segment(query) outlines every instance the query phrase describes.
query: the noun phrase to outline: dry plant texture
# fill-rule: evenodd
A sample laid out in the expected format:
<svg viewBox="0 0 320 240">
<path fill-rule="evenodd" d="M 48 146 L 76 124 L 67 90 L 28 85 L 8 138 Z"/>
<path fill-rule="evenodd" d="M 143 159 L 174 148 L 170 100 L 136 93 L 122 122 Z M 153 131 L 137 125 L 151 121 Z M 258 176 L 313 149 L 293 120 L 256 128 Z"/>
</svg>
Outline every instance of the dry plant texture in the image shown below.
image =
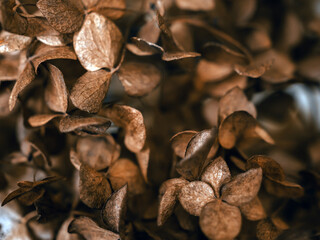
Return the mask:
<svg viewBox="0 0 320 240">
<path fill-rule="evenodd" d="M 0 0 L 0 240 L 149 240 L 254 240 L 320 240 L 320 0 Z"/>
</svg>

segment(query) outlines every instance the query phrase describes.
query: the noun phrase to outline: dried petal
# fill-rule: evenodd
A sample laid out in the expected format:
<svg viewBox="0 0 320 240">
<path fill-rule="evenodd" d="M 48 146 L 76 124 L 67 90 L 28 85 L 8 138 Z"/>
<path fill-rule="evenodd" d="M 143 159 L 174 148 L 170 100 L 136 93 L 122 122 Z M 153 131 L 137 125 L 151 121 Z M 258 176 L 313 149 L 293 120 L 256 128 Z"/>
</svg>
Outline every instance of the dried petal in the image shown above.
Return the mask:
<svg viewBox="0 0 320 240">
<path fill-rule="evenodd" d="M 171 145 L 172 148 L 176 155 L 182 158 L 186 155 L 185 154 L 188 144 L 195 134 L 197 134 L 197 131 L 188 130 L 186 131 L 180 132 L 176 134 L 170 139 Z"/>
<path fill-rule="evenodd" d="M 231 90 L 223 97 L 220 99 L 219 104 L 219 115 L 220 121 L 222 121 L 228 116 L 234 112 L 237 111 L 242 111 L 240 110 L 246 111 L 252 115 L 255 119 L 257 114 L 256 109 L 253 103 L 249 101 L 244 93 L 239 87 L 236 87 Z"/>
<path fill-rule="evenodd" d="M 188 181 L 182 178 L 174 178 L 166 181 L 161 185 L 159 192 L 159 196 L 160 202 L 158 210 L 157 224 L 158 226 L 162 226 L 172 214 L 181 189 L 184 186 L 188 183 Z"/>
<path fill-rule="evenodd" d="M 112 69 L 115 65 L 117 63 L 120 50 L 122 46 L 123 39 L 120 31 L 118 28 L 112 21 L 97 13 L 91 13 L 86 16 L 84 23 L 81 30 L 74 35 L 74 48 L 77 55 L 81 64 L 89 71 L 95 71 L 104 68 Z"/>
<path fill-rule="evenodd" d="M 10 52 L 19 51 L 25 48 L 31 43 L 32 39 L 32 38 L 25 36 L 24 36 L 12 34 L 0 38 L 0 53 L 6 53 Z"/>
<path fill-rule="evenodd" d="M 63 34 L 65 35 L 51 36 L 38 36 L 37 39 L 38 40 L 43 43 L 50 46 L 64 46 L 72 42 L 73 40 L 72 36 L 70 36 L 70 34 L 67 35 Z"/>
<path fill-rule="evenodd" d="M 222 196 L 222 199 L 232 205 L 239 206 L 249 202 L 256 196 L 260 188 L 261 183 L 262 179 L 262 168 L 254 168 L 256 169 L 251 169 L 244 173 L 239 174 L 222 188 L 221 192 Z"/>
<path fill-rule="evenodd" d="M 192 215 L 199 216 L 203 207 L 209 202 L 210 202 L 215 199 L 214 191 L 213 190 L 210 185 L 204 182 L 198 181 L 193 181 L 181 188 L 181 190 L 179 194 L 179 200 L 181 204 L 186 211 Z"/>
<path fill-rule="evenodd" d="M 215 8 L 215 0 L 205 0 L 201 1 L 193 0 L 175 0 L 176 3 L 179 8 L 184 10 L 201 11 L 209 11 Z"/>
<path fill-rule="evenodd" d="M 230 75 L 233 71 L 232 66 L 228 65 L 230 64 L 217 63 L 205 60 L 206 59 L 201 59 L 198 64 L 197 67 L 196 72 L 197 70 L 196 80 L 202 83 L 219 81 L 225 78 Z"/>
<path fill-rule="evenodd" d="M 267 217 L 265 216 L 267 216 L 260 200 L 258 197 L 253 198 L 250 202 L 244 204 L 239 207 L 241 211 L 241 212 L 248 220 L 255 221 L 260 220 Z"/>
<path fill-rule="evenodd" d="M 92 72 L 87 72 L 78 79 L 72 89 L 70 94 L 70 98 L 74 105 L 78 108 L 84 111 L 91 112 L 91 113 L 98 112 L 102 104 L 102 102 L 108 90 L 112 74 L 104 70 L 99 70 Z"/>
<path fill-rule="evenodd" d="M 107 201 L 101 212 L 103 222 L 107 225 L 108 229 L 109 229 L 115 232 L 120 232 L 121 228 L 123 228 L 125 219 L 124 218 L 126 213 L 127 203 L 127 185 L 125 185 L 117 191 L 111 195 L 111 196 Z"/>
<path fill-rule="evenodd" d="M 85 164 L 81 164 L 80 169 L 80 182 L 79 186 L 80 198 L 82 202 L 91 208 L 95 208 L 100 209 L 109 197 L 111 194 L 111 188 L 109 182 L 103 174 L 96 171 L 87 165 Z"/>
<path fill-rule="evenodd" d="M 136 156 L 140 169 L 145 181 L 148 182 L 148 170 L 149 164 L 150 152 L 150 148 L 147 146 L 145 146 L 140 152 L 136 153 Z"/>
<path fill-rule="evenodd" d="M 262 63 L 253 63 L 248 65 L 244 65 L 236 64 L 234 67 L 234 69 L 239 75 L 244 76 L 255 78 L 257 78 L 261 76 L 268 70 L 272 67 L 274 61 L 273 59 L 271 60 L 267 60 L 266 62 Z"/>
<path fill-rule="evenodd" d="M 112 240 L 119 240 L 120 236 L 119 235 L 108 230 L 102 228 L 97 225 L 94 221 L 87 217 L 78 217 L 73 220 L 70 224 L 68 228 L 68 232 L 71 233 L 77 233 L 83 237 L 85 239 L 90 240 L 88 239 L 103 240 L 107 240 L 105 239 Z"/>
<path fill-rule="evenodd" d="M 66 116 L 60 120 L 59 126 L 59 130 L 64 133 L 74 131 L 76 131 L 87 130 L 85 129 L 91 126 L 97 126 L 97 127 L 101 126 L 105 126 L 109 127 L 111 124 L 109 120 L 108 119 L 96 116 L 94 117 L 90 117 L 72 116 Z"/>
<path fill-rule="evenodd" d="M 299 62 L 298 67 L 298 73 L 304 77 L 310 79 L 317 81 L 317 82 L 320 81 L 320 71 L 318 67 L 320 62 L 320 57 L 318 56 L 311 56 Z"/>
<path fill-rule="evenodd" d="M 99 114 L 108 118 L 112 121 L 117 125 L 125 129 L 125 138 L 124 142 L 127 148 L 131 151 L 135 153 L 140 152 L 143 148 L 145 144 L 146 138 L 146 131 L 142 114 L 137 110 L 131 107 L 123 105 L 114 104 L 110 107 L 104 108 L 100 110 Z"/>
<path fill-rule="evenodd" d="M 239 234 L 241 227 L 241 214 L 238 208 L 230 205 L 220 200 L 213 200 L 203 207 L 201 212 L 199 221 L 201 229 L 206 236 L 210 239 L 215 240 L 229 239 L 233 239 Z"/>
<path fill-rule="evenodd" d="M 71 1 L 67 0 L 39 0 L 36 5 L 44 16 L 46 17 L 49 23 L 53 28 L 62 33 L 71 33 L 79 30 L 82 25 L 83 19 L 83 13 L 74 5 L 73 5 Z"/>
<path fill-rule="evenodd" d="M 67 110 L 68 104 L 68 95 L 67 90 L 64 79 L 62 73 L 58 68 L 51 64 L 48 64 L 49 76 L 47 85 L 45 89 L 45 100 L 49 108 L 54 111 L 59 112 L 64 112 L 64 114 Z"/>
<path fill-rule="evenodd" d="M 277 228 L 270 219 L 266 219 L 259 221 L 259 222 L 257 226 L 257 238 L 260 240 L 273 240 L 277 238 L 277 237 L 281 232 L 281 230 L 277 229 Z"/>
<path fill-rule="evenodd" d="M 303 196 L 304 194 L 304 189 L 298 184 L 290 182 L 284 180 L 282 181 L 278 180 L 268 177 L 266 177 L 264 181 L 264 186 L 267 192 L 281 198 L 298 198 Z"/>
<path fill-rule="evenodd" d="M 113 20 L 121 18 L 124 14 L 126 10 L 126 4 L 125 0 L 97 0 L 93 1 L 89 0 L 83 0 L 84 5 L 89 9 L 93 9 L 93 11 L 103 15 L 108 18 Z"/>
<path fill-rule="evenodd" d="M 127 44 L 126 47 L 133 53 L 139 56 L 146 56 L 163 53 L 164 51 L 162 47 L 158 46 L 158 45 L 140 38 L 135 37 L 131 38 L 131 39 L 133 43 L 131 44 Z"/>
<path fill-rule="evenodd" d="M 138 62 L 127 62 L 122 65 L 118 74 L 120 80 L 125 90 L 128 95 L 138 97 L 143 96 L 149 93 L 160 83 L 162 76 L 161 72 L 157 67 L 150 63 Z"/>
<path fill-rule="evenodd" d="M 31 116 L 28 120 L 29 124 L 33 127 L 38 127 L 42 126 L 46 124 L 55 118 L 59 117 L 63 117 L 62 116 L 61 114 L 39 114 L 37 115 Z"/>
<path fill-rule="evenodd" d="M 35 76 L 35 70 L 31 63 L 29 62 L 28 61 L 25 67 L 19 76 L 12 90 L 9 100 L 9 110 L 12 111 L 16 103 L 19 93 L 34 80 Z"/>
<path fill-rule="evenodd" d="M 220 189 L 222 185 L 230 181 L 231 179 L 231 175 L 228 166 L 225 161 L 222 157 L 218 157 L 211 163 L 207 166 L 203 173 L 201 177 L 201 181 L 205 182 L 211 185 L 214 190 L 215 194 L 215 195 L 218 199 L 220 196 Z"/>
</svg>

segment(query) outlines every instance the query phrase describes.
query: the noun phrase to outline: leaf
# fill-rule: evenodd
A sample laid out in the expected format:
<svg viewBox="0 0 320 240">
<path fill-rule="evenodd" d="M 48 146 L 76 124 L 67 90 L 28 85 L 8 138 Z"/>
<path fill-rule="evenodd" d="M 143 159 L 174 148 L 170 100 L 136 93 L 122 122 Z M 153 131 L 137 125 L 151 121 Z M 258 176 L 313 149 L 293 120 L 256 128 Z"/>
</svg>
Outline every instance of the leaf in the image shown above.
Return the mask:
<svg viewBox="0 0 320 240">
<path fill-rule="evenodd" d="M 149 93 L 156 87 L 157 87 L 161 80 L 162 76 L 160 71 L 154 64 L 143 62 L 136 62 L 130 61 L 132 62 L 125 62 L 121 67 L 118 73 L 119 78 L 124 88 L 126 93 L 131 96 L 140 97 L 145 95 Z"/>
<path fill-rule="evenodd" d="M 37 115 L 31 116 L 28 120 L 29 124 L 33 127 L 38 127 L 42 126 L 46 124 L 55 118 L 59 117 L 63 117 L 62 116 L 61 114 L 39 114 Z"/>
<path fill-rule="evenodd" d="M 192 215 L 199 216 L 203 207 L 209 202 L 210 202 L 215 199 L 214 191 L 213 190 L 210 185 L 204 182 L 198 181 L 194 181 L 189 183 L 182 187 L 180 192 L 179 195 L 179 200 L 181 204 L 186 211 Z"/>
<path fill-rule="evenodd" d="M 188 181 L 182 178 L 174 178 L 168 180 L 163 183 L 162 184 L 159 191 L 159 196 L 160 202 L 158 210 L 157 224 L 158 226 L 162 226 L 172 214 L 174 210 L 178 196 L 182 187 L 186 185 Z"/>
<path fill-rule="evenodd" d="M 118 61 L 119 55 L 123 42 L 123 38 L 121 33 L 117 26 L 110 20 L 101 15 L 97 13 L 91 13 L 86 16 L 84 23 L 79 32 L 75 33 L 74 38 L 74 48 L 80 62 L 86 70 L 91 71 L 95 71 L 104 68 L 112 69 Z"/>
<path fill-rule="evenodd" d="M 251 221 L 255 221 L 263 219 L 267 216 L 265 211 L 259 198 L 257 197 L 253 198 L 250 202 L 244 204 L 239 207 L 241 212 L 247 219 Z"/>
<path fill-rule="evenodd" d="M 183 131 L 176 134 L 170 139 L 171 145 L 172 148 L 176 155 L 182 158 L 186 155 L 185 154 L 188 144 L 190 141 L 194 136 L 194 135 L 198 133 L 197 131 L 189 130 L 185 130 L 187 131 Z"/>
<path fill-rule="evenodd" d="M 272 177 L 266 177 L 264 182 L 264 186 L 267 192 L 276 196 L 280 198 L 299 198 L 303 196 L 304 194 L 304 189 L 298 184 L 290 182 L 283 180 L 283 181 L 271 178 Z"/>
<path fill-rule="evenodd" d="M 179 8 L 184 10 L 199 11 L 209 11 L 215 8 L 215 0 L 204 0 L 200 2 L 195 0 L 175 0 L 176 3 Z"/>
<path fill-rule="evenodd" d="M 220 187 L 231 180 L 231 175 L 228 166 L 225 161 L 222 157 L 218 157 L 211 163 L 207 166 L 201 176 L 201 181 L 205 182 L 211 185 L 214 190 L 215 194 L 215 195 L 218 199 L 220 196 Z"/>
<path fill-rule="evenodd" d="M 230 205 L 224 202 L 219 199 L 210 202 L 204 206 L 201 212 L 199 221 L 202 232 L 210 239 L 216 239 L 214 240 L 223 239 L 234 239 L 239 233 L 241 229 L 241 214 L 238 208 Z"/>
<path fill-rule="evenodd" d="M 104 98 L 108 90 L 112 74 L 104 70 L 100 70 L 92 72 L 87 72 L 78 79 L 77 80 L 72 89 L 70 94 L 70 98 L 72 102 L 75 106 L 81 110 L 86 111 L 92 113 L 98 112 L 101 107 Z"/>
<path fill-rule="evenodd" d="M 257 112 L 255 107 L 253 103 L 249 101 L 244 93 L 239 87 L 236 87 L 231 90 L 224 96 L 220 99 L 219 104 L 219 115 L 220 121 L 222 121 L 228 116 L 234 112 L 237 111 L 245 111 L 252 115 L 255 119 L 256 118 Z"/>
<path fill-rule="evenodd" d="M 252 63 L 248 65 L 244 65 L 236 64 L 234 67 L 234 69 L 239 75 L 244 76 L 255 78 L 259 78 L 260 77 L 268 70 L 272 67 L 274 60 L 272 59 L 267 61 L 263 63 Z"/>
<path fill-rule="evenodd" d="M 111 196 L 107 201 L 101 212 L 103 222 L 107 225 L 108 229 L 118 233 L 123 230 L 125 222 L 125 218 L 127 207 L 127 185 L 125 185 L 117 191 L 111 195 Z"/>
<path fill-rule="evenodd" d="M 75 218 L 70 224 L 68 228 L 68 232 L 71 233 L 77 233 L 87 240 L 95 239 L 96 240 L 107 240 L 105 239 L 112 240 L 119 240 L 120 236 L 108 230 L 104 229 L 100 227 L 92 220 L 90 218 L 81 216 L 82 217 Z"/>
<path fill-rule="evenodd" d="M 128 184 L 128 190 L 130 195 L 134 195 L 143 193 L 145 190 L 145 184 L 142 176 L 137 165 L 130 160 L 128 159 L 123 158 L 119 159 L 115 162 L 113 164 L 109 169 L 107 173 L 108 178 L 110 181 L 113 189 L 116 190 L 120 189 L 120 188 L 126 184 Z"/>
<path fill-rule="evenodd" d="M 227 148 L 225 149 L 230 149 L 238 145 L 240 141 L 244 141 L 250 139 L 254 139 L 256 138 L 261 139 L 270 144 L 274 144 L 273 140 L 265 130 L 260 127 L 256 119 L 248 113 L 244 111 L 236 111 L 223 120 L 219 128 L 219 141 L 222 147 Z"/>
<path fill-rule="evenodd" d="M 255 155 L 247 160 L 246 169 L 261 167 L 264 175 L 273 179 L 280 180 L 278 181 L 282 181 L 285 179 L 285 175 L 283 170 L 280 164 L 271 158 L 267 156 L 259 155 Z"/>
<path fill-rule="evenodd" d="M 103 174 L 96 171 L 92 168 L 85 164 L 81 164 L 79 173 L 80 175 L 80 181 L 79 186 L 80 198 L 82 202 L 86 205 L 91 208 L 100 209 L 102 208 L 104 204 L 111 194 L 111 188 L 109 182 Z"/>
<path fill-rule="evenodd" d="M 48 64 L 49 76 L 46 88 L 44 93 L 45 95 L 45 100 L 47 104 L 50 109 L 57 112 L 61 112 L 65 113 L 67 111 L 68 103 L 68 96 L 67 89 L 65 83 L 64 78 L 61 71 L 58 68 L 51 64 Z"/>
<path fill-rule="evenodd" d="M 201 170 L 204 165 L 211 148 L 214 143 L 216 139 L 217 133 L 217 128 L 211 128 L 213 129 L 204 130 L 198 133 L 192 138 L 188 144 L 185 156 L 181 161 L 177 163 L 176 168 L 177 172 L 185 178 L 189 180 L 193 180 L 197 178 Z"/>
<path fill-rule="evenodd" d="M 144 120 L 141 112 L 134 108 L 128 106 L 115 104 L 110 107 L 102 108 L 98 114 L 108 118 L 118 126 L 124 128 L 125 132 L 125 137 L 124 142 L 126 147 L 132 152 L 136 153 L 140 152 L 143 148 L 145 144 L 146 138 L 146 129 L 144 124 Z"/>
<path fill-rule="evenodd" d="M 25 36 L 11 34 L 0 38 L 0 53 L 6 53 L 23 50 L 25 48 L 31 43 L 32 39 L 32 38 Z"/>
<path fill-rule="evenodd" d="M 9 110 L 12 111 L 16 103 L 19 93 L 34 80 L 35 76 L 35 70 L 31 63 L 29 62 L 27 62 L 24 69 L 23 70 L 19 76 L 12 90 L 9 100 Z"/>
<path fill-rule="evenodd" d="M 36 5 L 40 11 L 43 15 L 48 21 L 51 26 L 58 31 L 62 33 L 71 33 L 79 30 L 82 25 L 83 19 L 83 14 L 71 1 L 67 0 L 39 0 Z"/>
<path fill-rule="evenodd" d="M 256 196 L 260 188 L 261 183 L 262 179 L 262 168 L 255 168 L 249 170 L 244 173 L 239 174 L 233 178 L 230 182 L 224 185 L 221 191 L 222 196 L 222 200 L 223 200 L 230 204 L 235 206 L 239 206 L 249 202 Z"/>
<path fill-rule="evenodd" d="M 106 131 L 107 128 L 110 127 L 111 123 L 108 119 L 96 116 L 91 117 L 71 116 L 66 116 L 60 120 L 59 127 L 60 132 L 66 133 L 67 132 L 78 131 L 82 131 L 87 132 L 90 130 L 94 130 L 94 128 L 89 129 L 91 128 L 89 127 L 96 127 L 98 131 L 98 132 L 96 131 L 90 132 L 93 134 L 97 133 L 99 134 L 99 127 L 102 127 L 103 131 Z"/>
</svg>

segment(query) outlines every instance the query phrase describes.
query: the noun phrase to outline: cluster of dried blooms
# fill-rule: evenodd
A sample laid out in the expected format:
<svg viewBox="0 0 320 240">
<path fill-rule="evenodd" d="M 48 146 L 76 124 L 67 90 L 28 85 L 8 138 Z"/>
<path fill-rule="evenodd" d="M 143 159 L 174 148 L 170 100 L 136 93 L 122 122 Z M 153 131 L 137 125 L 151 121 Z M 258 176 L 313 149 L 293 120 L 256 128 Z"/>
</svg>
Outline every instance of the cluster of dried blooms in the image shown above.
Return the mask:
<svg viewBox="0 0 320 240">
<path fill-rule="evenodd" d="M 319 1 L 315 0 L 14 0 L 1 0 L 0 5 L 0 167 L 0 239 L 50 240 L 149 239 L 222 239 L 320 239 L 320 67 L 320 24 Z"/>
</svg>

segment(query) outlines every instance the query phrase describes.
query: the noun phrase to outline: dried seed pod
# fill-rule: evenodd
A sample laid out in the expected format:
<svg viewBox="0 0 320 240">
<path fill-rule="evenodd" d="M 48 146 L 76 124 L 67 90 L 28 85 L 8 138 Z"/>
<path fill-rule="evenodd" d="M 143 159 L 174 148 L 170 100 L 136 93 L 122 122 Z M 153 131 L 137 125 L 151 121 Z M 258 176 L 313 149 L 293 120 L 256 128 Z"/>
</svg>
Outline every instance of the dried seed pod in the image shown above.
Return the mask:
<svg viewBox="0 0 320 240">
<path fill-rule="evenodd" d="M 200 216 L 201 211 L 204 206 L 209 202 L 210 202 L 215 199 L 214 191 L 213 190 L 210 185 L 204 182 L 198 181 L 193 181 L 181 188 L 181 190 L 179 194 L 179 200 L 184 209 L 189 213 L 196 216 Z"/>
</svg>

